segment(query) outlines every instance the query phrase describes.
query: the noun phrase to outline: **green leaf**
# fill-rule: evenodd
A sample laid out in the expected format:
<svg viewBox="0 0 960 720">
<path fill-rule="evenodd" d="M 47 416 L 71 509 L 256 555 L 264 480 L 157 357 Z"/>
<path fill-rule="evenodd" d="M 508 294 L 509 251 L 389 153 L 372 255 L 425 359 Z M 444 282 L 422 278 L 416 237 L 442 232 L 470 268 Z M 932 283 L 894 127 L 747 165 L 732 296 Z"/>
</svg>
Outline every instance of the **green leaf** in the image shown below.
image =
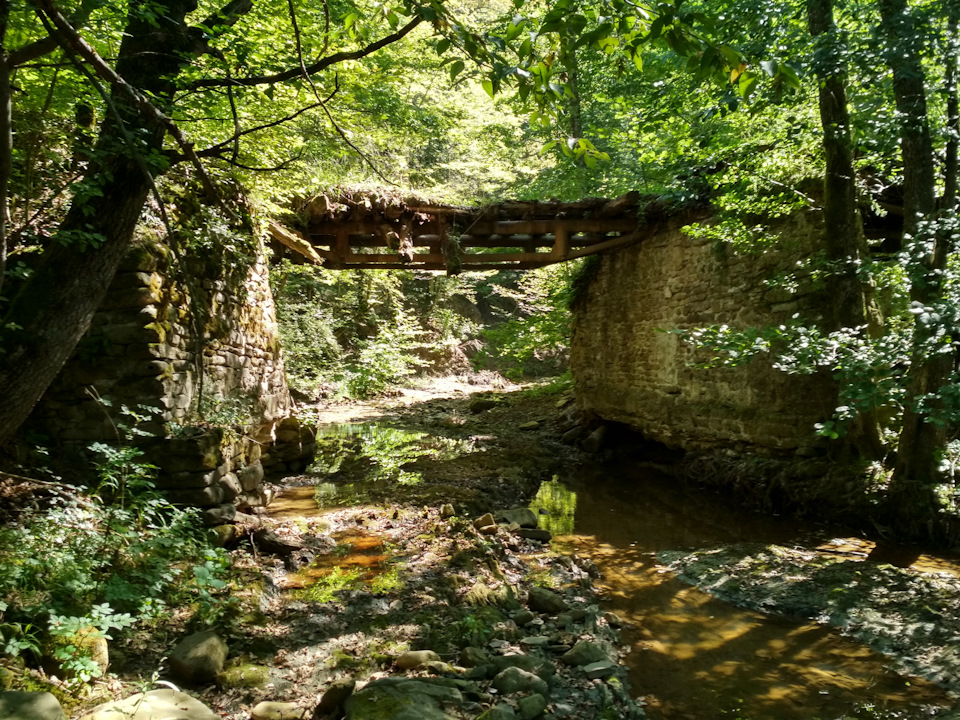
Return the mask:
<svg viewBox="0 0 960 720">
<path fill-rule="evenodd" d="M 455 80 L 458 75 L 464 70 L 465 66 L 464 61 L 460 60 L 456 60 L 451 64 L 449 72 L 451 81 Z"/>
<path fill-rule="evenodd" d="M 787 84 L 795 89 L 800 89 L 802 84 L 798 75 L 794 69 L 788 65 L 783 64 L 779 66 L 779 75 Z"/>
<path fill-rule="evenodd" d="M 495 92 L 493 82 L 488 79 L 484 79 L 481 83 L 483 88 L 492 99 L 495 96 Z"/>
<path fill-rule="evenodd" d="M 777 61 L 771 60 L 761 61 L 760 65 L 762 70 L 770 77 L 774 77 L 778 71 L 778 65 Z"/>
<path fill-rule="evenodd" d="M 540 151 L 540 155 L 544 155 L 555 147 L 556 147 L 558 143 L 556 140 L 553 140 L 548 142 L 543 145 Z"/>
<path fill-rule="evenodd" d="M 637 49 L 632 55 L 633 62 L 638 71 L 642 71 L 643 67 L 643 56 L 641 52 Z"/>
<path fill-rule="evenodd" d="M 567 33 L 576 36 L 583 32 L 588 23 L 587 18 L 581 14 L 577 13 L 569 17 L 566 29 Z"/>
<path fill-rule="evenodd" d="M 647 35 L 647 39 L 652 40 L 659 38 L 663 30 L 664 24 L 664 19 L 662 16 L 656 18 L 651 24 Z"/>
<path fill-rule="evenodd" d="M 437 55 L 441 55 L 449 49 L 451 45 L 451 40 L 444 38 L 437 42 L 436 49 Z"/>
<path fill-rule="evenodd" d="M 597 41 L 598 47 L 606 54 L 612 54 L 616 49 L 619 43 L 618 39 L 607 36 L 605 37 L 600 37 Z"/>
<path fill-rule="evenodd" d="M 728 67 L 735 68 L 740 65 L 741 59 L 739 52 L 727 45 L 722 45 L 719 49 Z"/>
</svg>

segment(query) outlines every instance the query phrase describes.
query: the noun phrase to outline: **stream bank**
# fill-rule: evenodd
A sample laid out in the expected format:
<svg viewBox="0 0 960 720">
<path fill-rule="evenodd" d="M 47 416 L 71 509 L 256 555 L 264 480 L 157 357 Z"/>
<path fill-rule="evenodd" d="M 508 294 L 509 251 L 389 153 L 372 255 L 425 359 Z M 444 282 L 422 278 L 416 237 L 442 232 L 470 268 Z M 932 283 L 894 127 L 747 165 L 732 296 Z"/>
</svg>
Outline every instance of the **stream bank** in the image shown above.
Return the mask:
<svg viewBox="0 0 960 720">
<path fill-rule="evenodd" d="M 270 528 L 275 554 L 253 526 L 255 553 L 243 547 L 233 551 L 241 606 L 218 628 L 231 648 L 224 675 L 197 688 L 200 698 L 223 719 L 257 718 L 260 702 L 284 703 L 290 717 L 309 717 L 325 693 L 357 682 L 351 718 L 638 718 L 643 704 L 650 718 L 918 718 L 939 715 L 954 702 L 943 689 L 887 670 L 888 660 L 819 628 L 769 618 L 771 606 L 758 604 L 764 615 L 748 614 L 681 584 L 664 565 L 706 548 L 735 548 L 744 537 L 795 548 L 802 528 L 780 519 L 739 513 L 718 496 L 606 464 L 559 441 L 569 396 L 455 385 L 385 402 L 320 409 L 318 462 L 306 474 L 285 479 L 268 513 L 249 521 Z M 139 645 L 126 671 L 148 677 L 168 645 Z M 485 514 L 532 506 L 536 529 L 520 514 L 480 520 Z M 897 602 L 930 602 L 930 598 L 900 594 Z M 779 575 L 755 572 L 758 587 Z M 376 715 L 373 706 L 392 707 L 394 714 Z M 821 544 L 830 532 L 818 527 L 815 540 Z M 759 690 L 749 675 L 766 675 Z M 583 657 L 562 659 L 579 646 Z"/>
</svg>

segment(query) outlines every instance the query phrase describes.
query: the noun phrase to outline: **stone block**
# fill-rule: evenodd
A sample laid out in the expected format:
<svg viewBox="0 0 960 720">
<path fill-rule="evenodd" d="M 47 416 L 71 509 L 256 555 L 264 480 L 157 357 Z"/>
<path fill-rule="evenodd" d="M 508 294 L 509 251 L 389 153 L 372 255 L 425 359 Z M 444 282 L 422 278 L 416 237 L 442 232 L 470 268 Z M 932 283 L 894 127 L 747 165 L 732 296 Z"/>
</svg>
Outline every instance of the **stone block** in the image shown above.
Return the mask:
<svg viewBox="0 0 960 720">
<path fill-rule="evenodd" d="M 169 654 L 169 662 L 171 670 L 178 679 L 189 684 L 200 684 L 212 682 L 223 669 L 228 653 L 227 643 L 212 631 L 204 631 L 193 634 L 181 641 Z"/>
<path fill-rule="evenodd" d="M 236 507 L 229 502 L 212 507 L 209 507 L 204 510 L 202 516 L 204 524 L 208 527 L 214 527 L 230 523 L 236 518 Z"/>
<path fill-rule="evenodd" d="M 226 474 L 217 481 L 219 485 L 223 490 L 224 494 L 225 501 L 232 501 L 242 493 L 243 489 L 236 475 L 232 472 Z"/>
<path fill-rule="evenodd" d="M 59 702 L 53 694 L 48 692 L 0 691 L 0 716 L 6 720 L 68 720 Z"/>
<path fill-rule="evenodd" d="M 110 308 L 140 308 L 160 302 L 161 298 L 153 291 L 147 287 L 134 287 L 126 289 L 109 290 L 104 300 L 103 307 Z"/>
<path fill-rule="evenodd" d="M 161 474 L 157 481 L 158 487 L 165 489 L 169 488 L 192 489 L 201 489 L 216 483 L 219 479 L 215 472 L 208 471 L 204 472 L 191 472 L 187 471 L 173 472 L 166 472 L 164 468 L 161 468 Z"/>
<path fill-rule="evenodd" d="M 255 462 L 238 470 L 237 476 L 244 491 L 251 491 L 258 487 L 262 482 L 264 478 L 264 471 L 262 462 Z"/>
<path fill-rule="evenodd" d="M 207 507 L 222 504 L 224 499 L 223 490 L 218 486 L 214 485 L 199 489 L 169 489 L 164 492 L 173 504 L 191 507 Z"/>
</svg>

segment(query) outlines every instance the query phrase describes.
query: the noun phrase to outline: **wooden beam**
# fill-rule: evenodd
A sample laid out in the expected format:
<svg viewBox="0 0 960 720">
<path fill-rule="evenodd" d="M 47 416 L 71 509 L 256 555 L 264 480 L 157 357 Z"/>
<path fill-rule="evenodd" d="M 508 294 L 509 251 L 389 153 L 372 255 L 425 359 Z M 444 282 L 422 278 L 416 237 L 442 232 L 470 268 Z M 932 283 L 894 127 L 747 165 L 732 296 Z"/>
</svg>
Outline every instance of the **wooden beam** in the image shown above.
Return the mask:
<svg viewBox="0 0 960 720">
<path fill-rule="evenodd" d="M 468 230 L 471 235 L 508 235 L 527 234 L 532 235 L 549 233 L 553 234 L 556 228 L 561 227 L 570 233 L 589 232 L 628 232 L 636 229 L 637 223 L 635 219 L 626 218 L 593 219 L 571 218 L 561 218 L 559 219 L 527 220 L 503 220 L 491 223 L 478 222 Z"/>
<path fill-rule="evenodd" d="M 422 264 L 412 263 L 379 263 L 357 262 L 352 262 L 336 269 L 349 270 L 365 269 L 380 270 L 417 270 L 446 271 L 446 266 L 441 264 L 433 263 L 426 263 Z"/>
<path fill-rule="evenodd" d="M 640 197 L 639 193 L 635 191 L 630 191 L 619 197 L 606 203 L 595 213 L 594 217 L 602 218 L 625 214 L 630 211 L 635 211 Z"/>
<path fill-rule="evenodd" d="M 555 241 L 551 253 L 551 259 L 555 261 L 560 261 L 567 258 L 570 251 L 569 237 L 569 233 L 562 225 L 558 225 L 555 232 Z"/>
<path fill-rule="evenodd" d="M 339 229 L 335 231 L 335 245 L 331 249 L 341 260 L 350 254 L 349 237 L 346 230 Z"/>
<path fill-rule="evenodd" d="M 555 227 L 562 226 L 572 234 L 583 232 L 627 232 L 635 230 L 638 224 L 635 218 L 612 217 L 614 218 L 562 218 L 527 220 L 518 219 L 502 220 L 481 220 L 470 225 L 464 234 L 473 237 L 488 235 L 514 235 L 521 234 L 532 235 L 548 233 L 553 234 Z M 382 220 L 372 219 L 364 221 L 338 222 L 334 221 L 313 222 L 308 225 L 308 235 L 335 236 L 344 231 L 351 235 L 374 236 L 378 234 L 377 227 L 384 224 Z M 431 220 L 423 223 L 414 223 L 411 227 L 411 233 L 414 237 L 427 234 L 438 235 L 440 231 L 439 220 Z M 396 223 L 387 223 L 393 225 L 400 226 Z"/>
<path fill-rule="evenodd" d="M 307 239 L 298 233 L 288 230 L 271 220 L 268 220 L 268 231 L 272 237 L 285 246 L 303 256 L 312 262 L 319 265 L 323 263 L 323 258 Z"/>
<path fill-rule="evenodd" d="M 359 262 L 376 265 L 381 264 L 399 263 L 408 266 L 428 262 L 439 263 L 443 263 L 445 257 L 441 254 L 419 253 L 414 254 L 410 260 L 408 256 L 397 253 L 380 254 L 366 253 L 350 253 L 342 258 L 343 262 L 347 264 L 351 264 Z"/>
<path fill-rule="evenodd" d="M 571 251 L 567 256 L 567 259 L 573 259 L 599 253 L 633 244 L 644 239 L 647 233 L 638 230 L 637 232 L 625 235 L 584 248 Z"/>
</svg>

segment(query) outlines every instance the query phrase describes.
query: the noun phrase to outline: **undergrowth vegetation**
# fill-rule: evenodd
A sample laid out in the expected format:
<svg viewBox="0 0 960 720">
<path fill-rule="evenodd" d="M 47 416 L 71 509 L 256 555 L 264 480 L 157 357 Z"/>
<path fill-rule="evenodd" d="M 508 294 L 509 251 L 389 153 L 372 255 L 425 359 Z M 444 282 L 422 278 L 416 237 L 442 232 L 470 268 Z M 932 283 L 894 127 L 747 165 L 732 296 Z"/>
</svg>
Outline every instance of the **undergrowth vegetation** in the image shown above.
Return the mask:
<svg viewBox="0 0 960 720">
<path fill-rule="evenodd" d="M 229 564 L 224 552 L 213 547 L 196 510 L 177 509 L 154 489 L 155 467 L 144 462 L 139 449 L 98 443 L 90 448 L 97 459 L 97 484 L 87 489 L 56 482 L 28 483 L 24 491 L 32 497 L 14 510 L 17 522 L 0 525 L 0 652 L 35 666 L 53 661 L 59 676 L 78 686 L 103 674 L 92 641 L 138 625 L 152 625 L 167 617 L 173 608 L 186 609 L 193 622 L 203 625 L 219 620 L 226 607 L 223 575 Z"/>
<path fill-rule="evenodd" d="M 411 272 L 333 271 L 282 261 L 272 274 L 288 377 L 293 388 L 305 397 L 343 397 L 364 398 L 387 393 L 417 373 L 461 373 L 476 370 L 493 370 L 515 380 L 564 372 L 570 336 L 570 305 L 581 264 L 562 264 L 523 274 L 515 271 L 471 273 L 450 277 Z"/>
</svg>

